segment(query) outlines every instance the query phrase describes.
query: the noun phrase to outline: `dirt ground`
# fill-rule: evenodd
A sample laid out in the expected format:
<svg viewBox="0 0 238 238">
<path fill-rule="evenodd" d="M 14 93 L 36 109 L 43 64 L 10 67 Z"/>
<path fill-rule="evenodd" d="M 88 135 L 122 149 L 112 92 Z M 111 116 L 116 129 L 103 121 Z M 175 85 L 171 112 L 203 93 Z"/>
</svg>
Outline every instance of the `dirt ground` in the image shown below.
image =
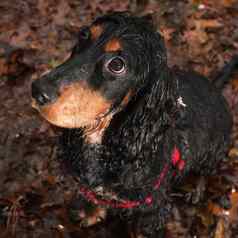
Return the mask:
<svg viewBox="0 0 238 238">
<path fill-rule="evenodd" d="M 238 53 L 238 0 L 232 0 L 156 0 L 93 0 L 89 1 L 81 0 L 0 0 L 0 7 L 0 237 L 34 238 L 49 237 L 70 238 L 85 237 L 104 237 L 105 231 L 108 237 L 129 237 L 130 231 L 119 219 L 114 221 L 106 221 L 94 227 L 86 229 L 81 228 L 77 206 L 73 204 L 78 194 L 78 183 L 61 169 L 60 164 L 56 157 L 56 142 L 60 131 L 44 122 L 31 107 L 30 88 L 31 82 L 39 77 L 43 72 L 56 66 L 63 61 L 76 41 L 79 28 L 83 25 L 88 23 L 97 16 L 113 10 L 129 10 L 138 15 L 152 14 L 155 23 L 165 38 L 168 50 L 168 56 L 170 67 L 175 66 L 188 70 L 195 70 L 213 79 L 218 71 L 233 55 Z M 232 136 L 232 143 L 229 153 L 229 160 L 224 161 L 220 166 L 218 174 L 205 178 L 207 186 L 200 188 L 196 186 L 198 179 L 193 178 L 175 193 L 171 217 L 166 226 L 168 238 L 187 237 L 194 237 L 234 238 L 238 237 L 238 74 L 234 74 L 232 82 L 224 89 L 224 94 L 229 104 L 234 120 L 234 126 Z M 198 202 L 196 198 L 202 189 L 206 189 L 202 198 Z"/>
</svg>

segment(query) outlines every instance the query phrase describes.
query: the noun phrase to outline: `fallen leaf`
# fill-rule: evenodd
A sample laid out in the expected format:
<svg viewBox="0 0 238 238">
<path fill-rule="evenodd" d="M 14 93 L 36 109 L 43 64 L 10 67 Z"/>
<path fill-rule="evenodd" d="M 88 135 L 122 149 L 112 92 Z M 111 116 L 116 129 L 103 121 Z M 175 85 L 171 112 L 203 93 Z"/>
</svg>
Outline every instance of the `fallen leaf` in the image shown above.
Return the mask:
<svg viewBox="0 0 238 238">
<path fill-rule="evenodd" d="M 208 203 L 208 209 L 213 215 L 220 216 L 224 213 L 224 209 L 219 206 L 219 205 L 214 203 L 210 201 Z"/>
<path fill-rule="evenodd" d="M 230 223 L 237 222 L 238 222 L 238 192 L 235 190 L 231 192 L 230 197 L 232 206 L 230 210 L 229 209 L 230 214 L 229 217 Z"/>
<path fill-rule="evenodd" d="M 222 218 L 220 218 L 217 224 L 215 233 L 214 238 L 224 238 L 225 236 L 225 230 L 224 219 Z"/>
<path fill-rule="evenodd" d="M 172 34 L 177 30 L 173 28 L 164 28 L 160 30 L 162 31 L 161 32 L 163 36 L 165 39 L 166 40 L 168 41 L 172 39 Z"/>
<path fill-rule="evenodd" d="M 238 148 L 232 148 L 229 152 L 228 156 L 232 158 L 238 157 Z M 237 87 L 238 89 L 238 84 Z"/>
<path fill-rule="evenodd" d="M 212 28 L 219 28 L 223 27 L 223 24 L 216 19 L 199 19 L 201 20 L 197 20 L 196 23 L 198 26 L 199 24 L 199 28 L 207 29 Z"/>
<path fill-rule="evenodd" d="M 231 7 L 238 2 L 236 1 L 238 0 L 221 0 L 223 6 L 227 7 Z"/>
<path fill-rule="evenodd" d="M 237 92 L 238 88 L 238 73 L 233 80 L 232 79 L 231 83 L 233 87 Z M 238 155 L 238 154 L 237 153 L 237 155 Z"/>
</svg>

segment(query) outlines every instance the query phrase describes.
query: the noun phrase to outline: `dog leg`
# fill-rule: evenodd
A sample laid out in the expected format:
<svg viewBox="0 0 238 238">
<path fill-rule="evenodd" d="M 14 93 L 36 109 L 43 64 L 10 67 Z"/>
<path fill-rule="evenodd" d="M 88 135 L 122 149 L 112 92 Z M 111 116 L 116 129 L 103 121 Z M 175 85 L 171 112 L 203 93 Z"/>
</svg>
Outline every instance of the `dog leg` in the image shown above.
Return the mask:
<svg viewBox="0 0 238 238">
<path fill-rule="evenodd" d="M 162 225 L 160 220 L 158 218 L 158 214 L 154 214 L 156 215 L 152 215 L 149 217 L 143 217 L 143 219 L 137 224 L 141 227 L 138 227 L 138 232 L 136 236 L 136 238 L 164 238 L 165 236 L 165 230 Z M 156 210 L 155 213 L 157 213 Z M 164 221 L 161 222 L 164 223 Z"/>
<path fill-rule="evenodd" d="M 91 203 L 80 197 L 81 198 L 76 199 L 71 205 L 69 211 L 70 209 L 70 215 L 72 219 L 76 222 L 79 222 L 81 227 L 88 227 L 96 224 L 104 220 L 105 220 L 107 212 L 106 209 L 101 207 L 92 205 Z"/>
<path fill-rule="evenodd" d="M 191 203 L 195 205 L 202 201 L 203 200 L 206 188 L 206 181 L 204 177 L 203 176 L 199 178 L 195 188 L 194 191 L 190 192 L 186 194 L 186 201 Z"/>
<path fill-rule="evenodd" d="M 168 210 L 166 209 L 156 209 L 149 212 L 150 213 L 145 213 L 141 212 L 138 218 L 139 219 L 135 219 L 134 224 L 134 236 L 132 237 L 139 238 L 164 238 L 165 236 L 165 231 L 164 226 L 166 218 L 168 215 Z"/>
<path fill-rule="evenodd" d="M 91 213 L 86 214 L 88 213 L 82 214 L 85 216 L 83 216 L 81 221 L 80 224 L 81 227 L 88 227 L 96 224 L 103 221 L 106 217 L 106 213 L 107 213 L 105 208 L 97 207 L 90 212 Z"/>
</svg>

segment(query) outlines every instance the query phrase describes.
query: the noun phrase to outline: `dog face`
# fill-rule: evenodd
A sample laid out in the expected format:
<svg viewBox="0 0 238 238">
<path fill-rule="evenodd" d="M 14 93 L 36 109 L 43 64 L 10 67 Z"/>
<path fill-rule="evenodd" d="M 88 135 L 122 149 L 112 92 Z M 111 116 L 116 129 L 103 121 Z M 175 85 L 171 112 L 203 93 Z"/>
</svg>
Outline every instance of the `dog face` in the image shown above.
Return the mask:
<svg viewBox="0 0 238 238">
<path fill-rule="evenodd" d="M 147 77 L 155 68 L 158 69 L 158 62 L 163 62 L 165 51 L 162 38 L 145 19 L 134 17 L 130 17 L 126 14 L 119 13 L 115 13 L 97 19 L 92 25 L 83 27 L 79 33 L 78 42 L 74 48 L 71 55 L 68 60 L 32 84 L 32 94 L 34 107 L 38 109 L 42 116 L 50 122 L 55 125 L 66 128 L 85 128 L 89 130 L 93 130 L 107 126 L 113 115 L 127 105 L 130 100 L 143 86 L 147 84 Z"/>
</svg>

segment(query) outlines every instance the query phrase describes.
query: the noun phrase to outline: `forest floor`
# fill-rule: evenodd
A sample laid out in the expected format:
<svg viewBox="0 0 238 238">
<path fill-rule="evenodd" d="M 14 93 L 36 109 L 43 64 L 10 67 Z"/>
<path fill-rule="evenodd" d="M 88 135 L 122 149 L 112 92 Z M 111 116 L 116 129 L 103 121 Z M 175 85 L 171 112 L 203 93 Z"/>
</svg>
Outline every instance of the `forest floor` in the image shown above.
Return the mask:
<svg viewBox="0 0 238 238">
<path fill-rule="evenodd" d="M 144 0 L 140 1 L 132 0 L 93 0 L 89 1 L 83 0 L 0 0 L 0 7 L 0 237 L 34 238 L 63 237 L 70 238 L 85 237 L 102 237 L 103 233 L 107 232 L 107 237 L 129 237 L 130 230 L 118 220 L 104 222 L 92 228 L 82 229 L 79 224 L 77 207 L 72 205 L 74 200 L 78 195 L 77 189 L 78 185 L 70 176 L 63 173 L 59 162 L 56 158 L 56 140 L 60 132 L 43 120 L 39 116 L 31 107 L 30 86 L 32 81 L 36 79 L 45 71 L 54 67 L 63 61 L 76 41 L 79 28 L 83 25 L 88 23 L 97 16 L 113 10 L 129 10 L 139 15 L 152 14 L 154 20 L 165 39 L 168 50 L 169 65 L 188 70 L 195 70 L 213 79 L 221 67 L 238 51 L 238 0 L 183 0 L 179 1 L 169 0 Z M 166 225 L 167 237 L 238 238 L 238 74 L 234 74 L 232 82 L 224 89 L 224 94 L 229 104 L 234 120 L 232 143 L 229 153 L 229 160 L 225 161 L 219 166 L 218 174 L 205 179 L 207 185 L 203 198 L 198 202 L 194 199 L 186 199 L 190 193 L 195 195 L 202 191 L 196 191 L 197 179 L 192 179 L 177 191 L 174 200 L 171 217 Z"/>
</svg>

